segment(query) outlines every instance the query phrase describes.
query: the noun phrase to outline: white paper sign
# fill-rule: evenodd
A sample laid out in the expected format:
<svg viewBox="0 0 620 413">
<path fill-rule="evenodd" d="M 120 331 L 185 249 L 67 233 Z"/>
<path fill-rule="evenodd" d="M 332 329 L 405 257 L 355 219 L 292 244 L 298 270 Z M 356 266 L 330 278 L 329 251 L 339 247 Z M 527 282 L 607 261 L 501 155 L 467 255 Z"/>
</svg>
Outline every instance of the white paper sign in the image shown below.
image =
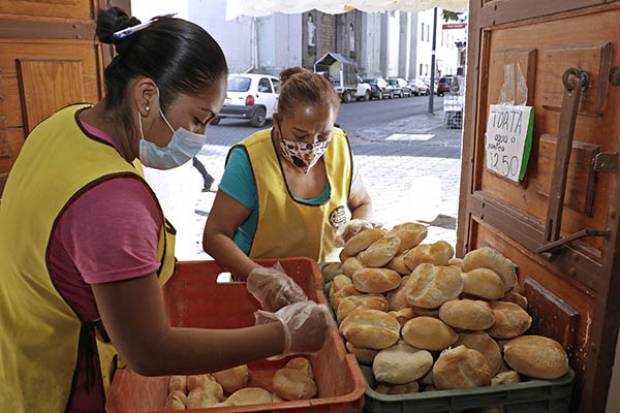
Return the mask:
<svg viewBox="0 0 620 413">
<path fill-rule="evenodd" d="M 485 143 L 487 168 L 499 175 L 515 182 L 523 180 L 527 168 L 531 147 L 533 124 L 533 108 L 529 106 L 499 105 L 491 105 L 485 136 Z"/>
</svg>

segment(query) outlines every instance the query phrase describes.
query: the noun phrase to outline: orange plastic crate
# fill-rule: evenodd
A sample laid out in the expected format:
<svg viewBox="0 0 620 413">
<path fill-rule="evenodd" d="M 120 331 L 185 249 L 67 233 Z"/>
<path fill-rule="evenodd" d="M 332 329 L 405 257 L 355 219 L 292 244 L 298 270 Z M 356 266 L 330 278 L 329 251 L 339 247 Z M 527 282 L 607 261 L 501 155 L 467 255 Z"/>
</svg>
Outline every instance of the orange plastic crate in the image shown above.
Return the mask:
<svg viewBox="0 0 620 413">
<path fill-rule="evenodd" d="M 164 288 L 164 296 L 171 325 L 182 327 L 225 329 L 246 327 L 254 324 L 254 313 L 259 305 L 247 291 L 243 282 L 217 283 L 217 276 L 224 271 L 214 261 L 177 262 L 175 274 Z M 267 411 L 304 412 L 362 412 L 365 389 L 365 381 L 355 358 L 346 352 L 342 341 L 334 324 L 328 341 L 321 351 L 308 357 L 311 362 L 318 388 L 318 397 L 310 400 L 237 407 L 203 409 L 194 411 L 219 413 L 230 412 L 263 412 Z M 109 413 L 124 413 L 163 412 L 168 390 L 169 377 L 143 377 L 129 370 L 118 370 L 109 391 L 106 408 Z M 323 304 L 327 304 L 323 291 L 322 277 L 315 261 L 305 258 L 288 258 L 279 260 L 285 270 L 304 290 L 310 299 Z M 276 361 L 263 360 L 248 364 L 252 374 L 249 386 L 256 386 L 272 391 L 272 377 L 276 370 L 282 367 L 288 360 Z M 261 265 L 271 266 L 277 260 L 260 260 Z"/>
</svg>

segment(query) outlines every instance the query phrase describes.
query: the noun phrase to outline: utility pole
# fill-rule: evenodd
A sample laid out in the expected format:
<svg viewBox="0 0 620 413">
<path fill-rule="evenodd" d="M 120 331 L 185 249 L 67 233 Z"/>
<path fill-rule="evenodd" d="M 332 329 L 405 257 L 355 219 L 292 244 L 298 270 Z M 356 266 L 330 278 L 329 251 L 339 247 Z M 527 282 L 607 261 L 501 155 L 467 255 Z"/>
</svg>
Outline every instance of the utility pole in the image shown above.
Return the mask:
<svg viewBox="0 0 620 413">
<path fill-rule="evenodd" d="M 431 63 L 430 86 L 428 112 L 432 114 L 434 113 L 434 86 L 435 76 L 436 54 L 436 43 L 437 21 L 437 16 L 438 10 L 436 6 L 434 9 L 433 31 L 432 40 L 432 52 Z"/>
</svg>

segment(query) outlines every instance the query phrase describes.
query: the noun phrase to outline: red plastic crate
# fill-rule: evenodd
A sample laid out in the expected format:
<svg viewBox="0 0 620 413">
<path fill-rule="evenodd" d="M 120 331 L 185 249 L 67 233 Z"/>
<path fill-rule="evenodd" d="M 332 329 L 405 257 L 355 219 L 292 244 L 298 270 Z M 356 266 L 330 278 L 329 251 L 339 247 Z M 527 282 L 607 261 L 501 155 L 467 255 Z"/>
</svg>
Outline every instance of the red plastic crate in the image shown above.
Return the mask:
<svg viewBox="0 0 620 413">
<path fill-rule="evenodd" d="M 173 326 L 186 327 L 226 329 L 246 327 L 254 324 L 254 313 L 258 308 L 258 304 L 245 288 L 245 284 L 240 282 L 218 283 L 217 276 L 224 271 L 214 261 L 177 262 L 175 275 L 164 287 L 164 296 L 170 321 Z M 365 389 L 365 381 L 355 357 L 347 353 L 334 323 L 328 342 L 321 351 L 308 357 L 312 365 L 318 389 L 318 397 L 310 400 L 237 407 L 203 409 L 194 411 L 221 413 L 228 412 L 272 411 L 297 412 L 362 412 Z M 168 391 L 168 377 L 144 377 L 128 370 L 118 370 L 109 391 L 106 408 L 109 413 L 124 413 L 163 412 Z M 288 258 L 279 260 L 285 270 L 304 290 L 310 299 L 323 304 L 327 303 L 323 290 L 322 277 L 315 261 L 305 258 Z M 272 391 L 271 379 L 274 373 L 289 360 L 259 361 L 249 364 L 252 374 L 249 386 L 257 386 Z M 261 265 L 271 266 L 277 260 L 260 260 Z"/>
</svg>

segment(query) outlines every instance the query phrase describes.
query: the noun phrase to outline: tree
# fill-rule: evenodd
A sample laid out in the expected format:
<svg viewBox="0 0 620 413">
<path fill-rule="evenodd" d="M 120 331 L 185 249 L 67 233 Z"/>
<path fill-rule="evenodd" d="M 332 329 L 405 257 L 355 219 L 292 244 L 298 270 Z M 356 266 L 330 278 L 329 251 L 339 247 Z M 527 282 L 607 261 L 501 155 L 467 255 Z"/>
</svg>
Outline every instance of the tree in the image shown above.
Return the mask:
<svg viewBox="0 0 620 413">
<path fill-rule="evenodd" d="M 461 13 L 449 11 L 447 10 L 443 10 L 442 13 L 442 17 L 445 22 L 452 21 L 460 21 L 461 19 Z"/>
</svg>

